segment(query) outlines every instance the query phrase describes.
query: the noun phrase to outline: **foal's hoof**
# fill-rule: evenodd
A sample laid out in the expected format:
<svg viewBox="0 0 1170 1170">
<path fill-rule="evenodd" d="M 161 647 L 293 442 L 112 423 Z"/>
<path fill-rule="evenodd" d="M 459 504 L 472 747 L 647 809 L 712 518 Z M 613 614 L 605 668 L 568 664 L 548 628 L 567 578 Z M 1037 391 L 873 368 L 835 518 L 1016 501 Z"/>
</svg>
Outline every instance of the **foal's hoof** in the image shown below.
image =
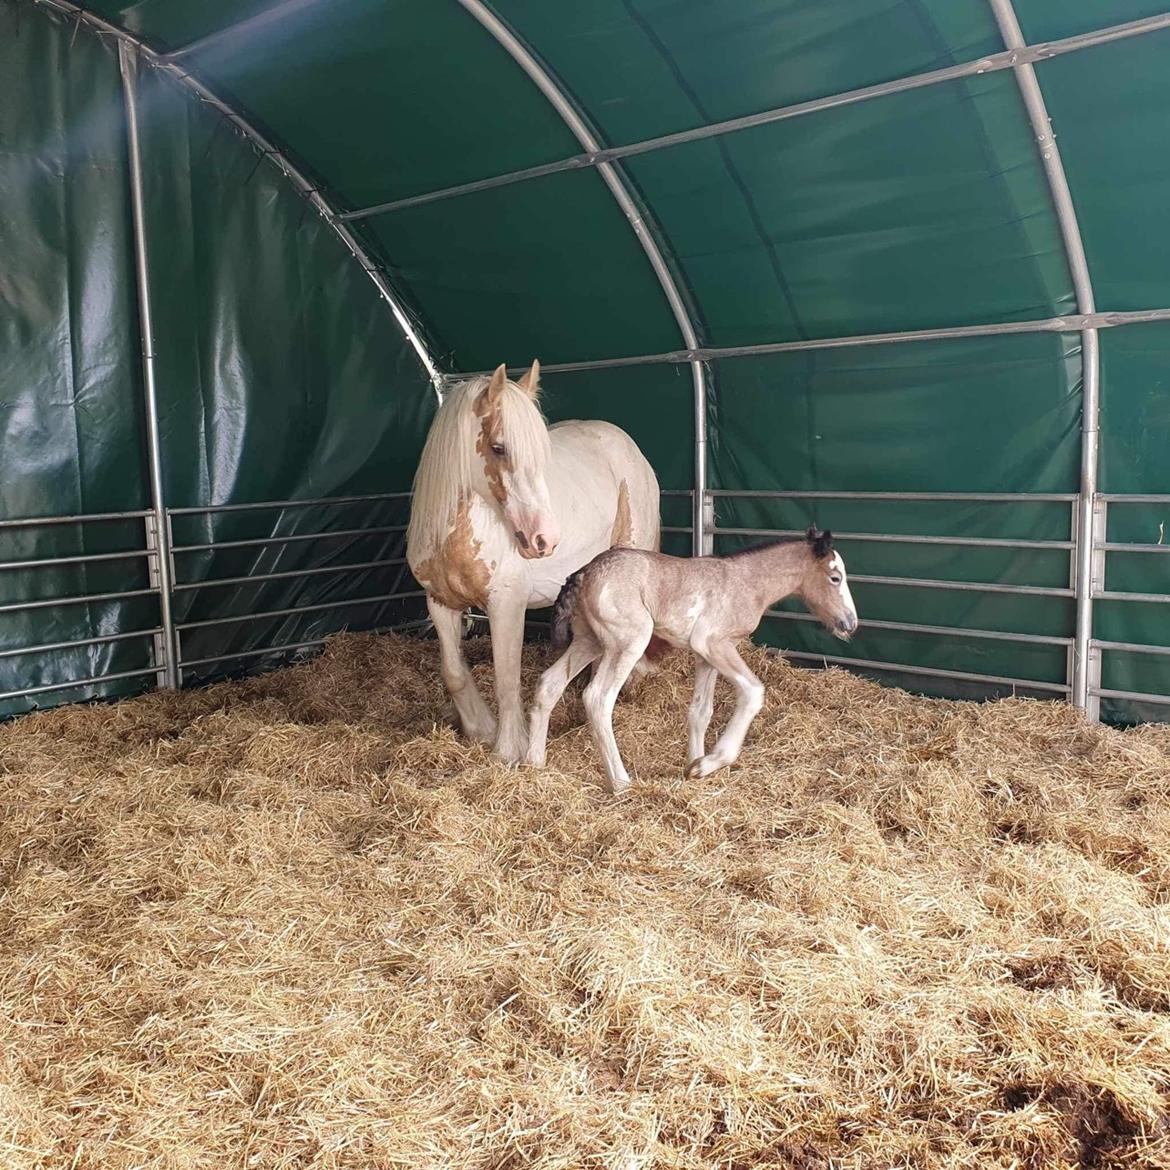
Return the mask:
<svg viewBox="0 0 1170 1170">
<path fill-rule="evenodd" d="M 713 755 L 705 755 L 690 762 L 685 773 L 687 779 L 698 779 L 710 775 L 731 763 L 732 761 L 720 759 Z"/>
</svg>

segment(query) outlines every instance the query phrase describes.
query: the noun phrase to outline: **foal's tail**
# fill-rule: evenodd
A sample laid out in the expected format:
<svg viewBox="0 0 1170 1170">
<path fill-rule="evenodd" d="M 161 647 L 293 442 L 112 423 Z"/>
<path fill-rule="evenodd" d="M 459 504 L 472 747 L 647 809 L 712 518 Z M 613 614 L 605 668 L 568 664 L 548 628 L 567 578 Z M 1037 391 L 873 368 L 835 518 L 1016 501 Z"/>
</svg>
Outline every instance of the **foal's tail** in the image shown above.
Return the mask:
<svg viewBox="0 0 1170 1170">
<path fill-rule="evenodd" d="M 577 599 L 584 569 L 579 569 L 568 577 L 561 589 L 554 606 L 551 627 L 551 641 L 554 648 L 562 650 L 567 647 L 572 638 L 571 622 Z"/>
</svg>

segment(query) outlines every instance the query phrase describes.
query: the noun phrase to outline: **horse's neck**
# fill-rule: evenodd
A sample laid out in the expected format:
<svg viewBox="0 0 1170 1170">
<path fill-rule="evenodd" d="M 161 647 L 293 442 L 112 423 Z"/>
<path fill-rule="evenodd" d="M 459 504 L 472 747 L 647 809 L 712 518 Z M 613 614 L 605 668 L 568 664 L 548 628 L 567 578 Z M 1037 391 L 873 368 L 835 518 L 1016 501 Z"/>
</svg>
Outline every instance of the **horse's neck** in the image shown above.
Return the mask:
<svg viewBox="0 0 1170 1170">
<path fill-rule="evenodd" d="M 797 591 L 803 574 L 805 549 L 801 543 L 793 542 L 767 546 L 726 559 L 732 588 L 761 614 L 766 610 Z"/>
</svg>

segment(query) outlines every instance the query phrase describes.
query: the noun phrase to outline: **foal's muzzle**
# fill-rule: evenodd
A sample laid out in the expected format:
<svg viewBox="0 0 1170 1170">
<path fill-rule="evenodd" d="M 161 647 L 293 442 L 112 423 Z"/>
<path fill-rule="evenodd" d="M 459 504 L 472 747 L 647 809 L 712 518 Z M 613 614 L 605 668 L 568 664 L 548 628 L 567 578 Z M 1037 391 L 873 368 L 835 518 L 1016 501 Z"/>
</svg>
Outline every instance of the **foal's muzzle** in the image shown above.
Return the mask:
<svg viewBox="0 0 1170 1170">
<path fill-rule="evenodd" d="M 855 614 L 838 620 L 833 631 L 834 635 L 841 640 L 848 641 L 856 631 L 859 625 L 858 619 Z"/>
</svg>

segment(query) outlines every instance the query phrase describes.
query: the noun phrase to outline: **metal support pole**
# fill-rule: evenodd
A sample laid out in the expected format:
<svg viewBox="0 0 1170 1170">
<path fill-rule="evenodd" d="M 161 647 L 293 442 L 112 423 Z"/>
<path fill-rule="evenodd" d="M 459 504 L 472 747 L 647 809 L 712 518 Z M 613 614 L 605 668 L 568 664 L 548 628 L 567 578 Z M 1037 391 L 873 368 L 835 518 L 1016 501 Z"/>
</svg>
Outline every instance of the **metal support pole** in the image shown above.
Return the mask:
<svg viewBox="0 0 1170 1170">
<path fill-rule="evenodd" d="M 1071 698 L 1073 706 L 1089 712 L 1093 610 L 1093 556 L 1097 536 L 1094 525 L 1098 472 L 1100 365 L 1098 330 L 1091 325 L 1081 330 L 1082 360 L 1082 437 L 1075 578 L 1076 612 Z M 1036 138 L 1062 236 L 1080 314 L 1094 314 L 1096 309 L 1090 274 L 1073 200 L 1035 69 L 1030 61 L 1018 61 L 1012 68 Z M 1026 44 L 1011 0 L 988 0 L 1007 50 L 1022 50 Z"/>
<path fill-rule="evenodd" d="M 458 0 L 463 8 L 493 37 L 542 92 L 587 154 L 601 151 L 601 144 L 569 98 L 563 85 L 529 50 L 484 0 Z M 667 299 L 687 349 L 698 350 L 698 338 L 689 310 L 654 234 L 627 187 L 624 177 L 611 161 L 597 163 L 597 170 L 634 231 Z M 694 415 L 695 501 L 693 527 L 693 552 L 701 556 L 704 540 L 704 521 L 702 509 L 707 487 L 707 403 L 706 374 L 702 361 L 691 359 Z"/>
<path fill-rule="evenodd" d="M 1108 549 L 1108 502 L 1098 494 L 1093 501 L 1091 525 L 1088 542 L 1091 549 L 1091 571 L 1089 585 L 1090 597 L 1095 599 L 1103 595 L 1106 589 L 1106 560 Z M 1103 658 L 1101 649 L 1093 637 L 1090 629 L 1085 673 L 1086 681 L 1086 698 L 1085 709 L 1089 718 L 1096 722 L 1100 717 Z"/>
<path fill-rule="evenodd" d="M 200 100 L 223 116 L 257 151 L 271 162 L 324 219 L 372 281 L 425 369 L 436 397 L 442 402 L 442 375 L 424 340 L 382 270 L 341 219 L 335 207 L 277 146 L 233 108 L 187 71 L 179 62 L 159 53 L 126 29 L 99 16 L 71 0 L 31 0 L 36 4 L 51 9 L 99 32 L 116 37 L 120 43 L 132 46 L 148 64 L 161 69 Z"/>
<path fill-rule="evenodd" d="M 707 475 L 708 443 L 705 380 L 700 372 L 694 379 L 694 481 L 692 521 L 692 556 L 710 555 L 713 545 L 713 499 L 709 496 Z"/>
<path fill-rule="evenodd" d="M 146 413 L 147 444 L 154 551 L 162 631 L 161 670 L 163 684 L 166 689 L 177 689 L 179 685 L 178 661 L 172 605 L 172 563 L 165 500 L 157 390 L 147 243 L 137 102 L 137 52 L 127 41 L 119 41 L 119 57 L 126 114 L 134 246 Z"/>
</svg>

